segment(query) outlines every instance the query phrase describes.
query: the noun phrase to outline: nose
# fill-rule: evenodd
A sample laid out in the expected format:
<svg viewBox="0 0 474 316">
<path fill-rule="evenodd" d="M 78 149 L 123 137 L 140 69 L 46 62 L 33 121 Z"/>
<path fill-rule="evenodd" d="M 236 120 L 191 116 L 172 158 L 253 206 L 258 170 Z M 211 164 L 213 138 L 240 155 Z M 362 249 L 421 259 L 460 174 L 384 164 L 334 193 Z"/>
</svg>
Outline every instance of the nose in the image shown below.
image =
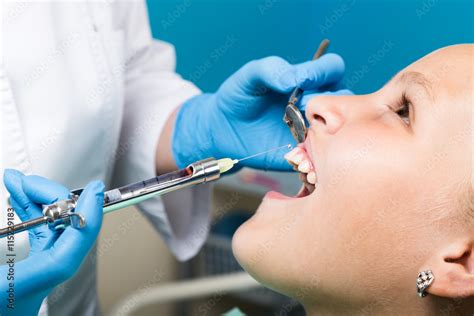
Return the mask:
<svg viewBox="0 0 474 316">
<path fill-rule="evenodd" d="M 339 96 L 323 95 L 312 98 L 308 103 L 306 109 L 306 118 L 310 124 L 318 123 L 321 129 L 322 129 L 329 134 L 336 134 L 344 124 L 347 119 L 347 114 L 344 110 L 346 104 L 350 103 L 353 96 Z"/>
</svg>

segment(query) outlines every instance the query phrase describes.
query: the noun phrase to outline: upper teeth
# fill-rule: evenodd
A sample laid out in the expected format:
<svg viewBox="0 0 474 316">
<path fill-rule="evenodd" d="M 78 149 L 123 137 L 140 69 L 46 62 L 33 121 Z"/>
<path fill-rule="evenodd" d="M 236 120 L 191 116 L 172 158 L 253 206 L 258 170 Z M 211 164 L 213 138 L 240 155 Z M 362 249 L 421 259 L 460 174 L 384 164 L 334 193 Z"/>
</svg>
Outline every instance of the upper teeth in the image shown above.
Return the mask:
<svg viewBox="0 0 474 316">
<path fill-rule="evenodd" d="M 298 166 L 298 170 L 303 173 L 308 173 L 310 170 L 310 162 L 307 160 L 302 160 L 300 164 Z"/>
<path fill-rule="evenodd" d="M 309 159 L 308 155 L 304 149 L 300 147 L 297 147 L 285 155 L 285 159 L 299 171 L 304 174 L 306 174 L 306 181 L 311 184 L 316 184 L 317 180 L 317 176 L 310 159 Z"/>
<path fill-rule="evenodd" d="M 312 184 L 316 184 L 316 173 L 314 171 L 310 171 L 307 175 L 307 181 Z"/>
<path fill-rule="evenodd" d="M 298 165 L 303 161 L 304 157 L 305 156 L 301 153 L 297 153 L 289 160 L 292 162 Z M 290 153 L 292 152 L 288 153 L 288 154 L 292 154 Z"/>
</svg>

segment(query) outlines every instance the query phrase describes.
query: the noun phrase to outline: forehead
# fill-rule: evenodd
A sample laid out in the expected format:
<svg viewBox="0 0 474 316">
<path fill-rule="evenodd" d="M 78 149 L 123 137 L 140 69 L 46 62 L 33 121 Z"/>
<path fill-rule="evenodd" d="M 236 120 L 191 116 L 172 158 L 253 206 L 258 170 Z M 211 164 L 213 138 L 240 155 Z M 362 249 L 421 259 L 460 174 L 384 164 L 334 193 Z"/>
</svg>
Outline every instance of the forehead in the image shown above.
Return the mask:
<svg viewBox="0 0 474 316">
<path fill-rule="evenodd" d="M 408 73 L 417 73 L 421 75 L 417 76 L 410 76 L 413 83 L 425 81 L 423 82 L 430 87 L 435 95 L 446 93 L 451 96 L 460 97 L 471 95 L 474 66 L 474 45 L 458 45 L 440 49 L 422 58 L 405 68 L 398 76 L 400 78 L 406 77 Z"/>
</svg>

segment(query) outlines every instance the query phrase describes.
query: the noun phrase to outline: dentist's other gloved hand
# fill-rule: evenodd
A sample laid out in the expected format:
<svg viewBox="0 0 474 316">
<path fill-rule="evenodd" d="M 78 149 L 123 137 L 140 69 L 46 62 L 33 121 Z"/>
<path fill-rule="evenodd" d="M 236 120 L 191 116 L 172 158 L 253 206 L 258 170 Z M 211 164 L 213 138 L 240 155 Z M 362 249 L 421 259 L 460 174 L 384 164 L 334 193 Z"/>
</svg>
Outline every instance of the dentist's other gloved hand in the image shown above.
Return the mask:
<svg viewBox="0 0 474 316">
<path fill-rule="evenodd" d="M 347 94 L 349 90 L 341 90 L 345 66 L 341 57 L 334 54 L 327 54 L 316 60 L 294 65 L 277 56 L 249 62 L 224 82 L 216 93 L 200 95 L 189 100 L 183 105 L 178 114 L 173 135 L 173 154 L 178 166 L 183 167 L 191 162 L 208 157 L 220 158 L 227 157 L 238 159 L 279 146 L 295 142 L 287 126 L 282 120 L 289 96 L 295 87 L 310 91 L 312 95 L 306 95 L 299 106 L 304 108 L 309 97 L 328 91 L 335 93 Z M 288 150 L 281 150 L 247 160 L 242 164 L 255 168 L 277 170 L 291 170 L 292 168 L 282 157 Z"/>
<path fill-rule="evenodd" d="M 104 186 L 101 182 L 95 181 L 88 184 L 79 199 L 76 211 L 84 216 L 86 220 L 86 226 L 80 230 L 69 226 L 61 233 L 51 231 L 47 226 L 42 226 L 28 232 L 31 247 L 29 255 L 26 259 L 16 262 L 14 266 L 4 265 L 0 266 L 0 276 L 2 280 L 0 284 L 0 315 L 37 315 L 42 301 L 55 287 L 73 276 L 88 253 L 95 241 L 100 229 L 102 221 L 103 192 Z M 41 204 L 52 204 L 59 199 L 68 198 L 69 191 L 61 185 L 41 177 L 35 176 L 26 176 L 15 170 L 6 170 L 4 176 L 4 183 L 10 194 L 11 205 L 23 222 L 42 215 Z M 14 271 L 14 280 L 7 281 L 8 273 Z M 9 298 L 13 298 L 14 306 L 10 309 L 7 304 Z M 15 291 L 10 295 L 12 287 Z"/>
</svg>

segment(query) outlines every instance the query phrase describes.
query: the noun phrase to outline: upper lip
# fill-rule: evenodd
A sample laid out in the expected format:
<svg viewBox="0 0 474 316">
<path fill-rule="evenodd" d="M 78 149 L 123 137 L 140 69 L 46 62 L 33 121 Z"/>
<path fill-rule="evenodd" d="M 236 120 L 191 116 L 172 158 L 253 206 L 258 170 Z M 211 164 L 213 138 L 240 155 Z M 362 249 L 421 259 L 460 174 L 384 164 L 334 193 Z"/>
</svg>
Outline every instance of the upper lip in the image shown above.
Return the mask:
<svg viewBox="0 0 474 316">
<path fill-rule="evenodd" d="M 312 164 L 314 169 L 316 170 L 315 161 L 313 154 L 312 148 L 311 147 L 310 134 L 308 133 L 304 142 L 302 143 L 301 143 L 303 148 L 305 151 L 309 159 Z"/>
</svg>

